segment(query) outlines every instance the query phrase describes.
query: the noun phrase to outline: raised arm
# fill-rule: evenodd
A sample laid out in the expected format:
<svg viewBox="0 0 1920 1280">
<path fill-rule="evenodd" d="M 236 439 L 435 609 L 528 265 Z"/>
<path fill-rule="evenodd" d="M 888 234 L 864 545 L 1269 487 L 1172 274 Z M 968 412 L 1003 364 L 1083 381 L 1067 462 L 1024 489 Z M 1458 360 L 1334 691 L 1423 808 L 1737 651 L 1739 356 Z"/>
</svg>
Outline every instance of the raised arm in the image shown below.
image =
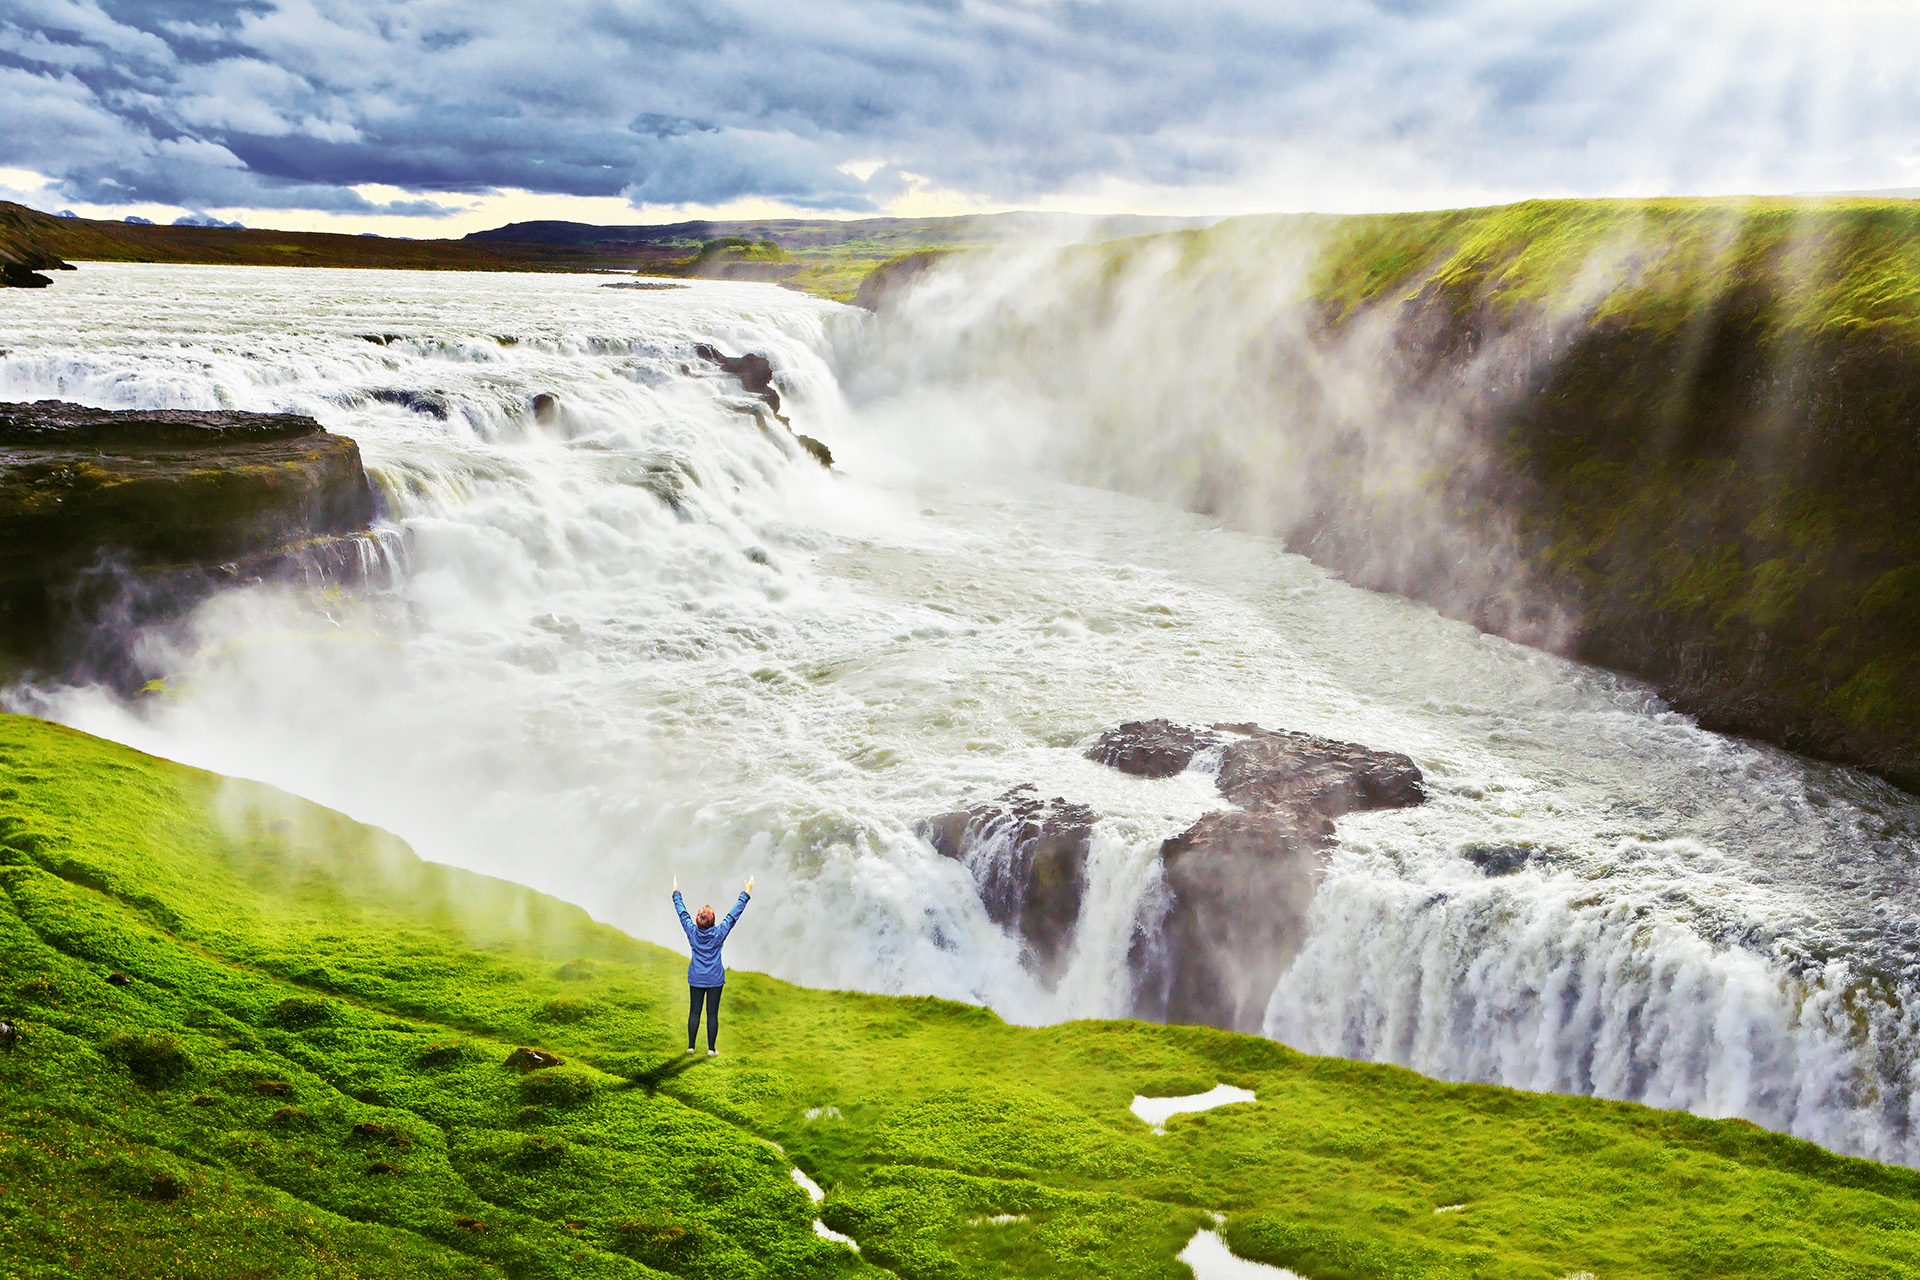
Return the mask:
<svg viewBox="0 0 1920 1280">
<path fill-rule="evenodd" d="M 736 903 L 721 923 L 718 930 L 719 936 L 724 940 L 749 902 L 750 898 L 749 890 L 753 882 L 751 877 L 747 882 L 747 889 L 743 889 Z"/>
<path fill-rule="evenodd" d="M 686 935 L 691 943 L 694 936 L 694 924 L 686 908 L 676 881 L 672 899 Z"/>
</svg>

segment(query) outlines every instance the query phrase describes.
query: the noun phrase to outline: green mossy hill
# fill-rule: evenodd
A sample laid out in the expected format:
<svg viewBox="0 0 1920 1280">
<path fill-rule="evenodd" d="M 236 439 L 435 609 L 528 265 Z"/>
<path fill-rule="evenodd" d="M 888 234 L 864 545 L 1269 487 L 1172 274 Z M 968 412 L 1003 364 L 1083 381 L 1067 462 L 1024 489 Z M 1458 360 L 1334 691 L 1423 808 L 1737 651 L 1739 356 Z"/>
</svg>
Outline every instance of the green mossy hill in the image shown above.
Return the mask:
<svg viewBox="0 0 1920 1280">
<path fill-rule="evenodd" d="M 684 960 L 525 888 L 419 861 L 395 838 L 268 788 L 197 772 L 34 719 L 0 717 L 0 1009 L 22 1029 L 0 1061 L 0 1259 L 23 1277 L 819 1277 L 894 1274 L 913 1279 L 1186 1275 L 1175 1255 L 1215 1210 L 1234 1249 L 1314 1277 L 1697 1277 L 1920 1277 L 1920 1173 L 1849 1159 L 1749 1126 L 1613 1103 L 1439 1083 L 1397 1069 L 1306 1057 L 1251 1036 L 1123 1021 L 1018 1029 L 982 1009 L 935 1000 L 807 990 L 747 972 L 730 976 L 721 1058 L 683 1057 Z M 1126 1109 L 1133 1094 L 1197 1092 L 1218 1081 L 1253 1089 L 1259 1101 L 1173 1120 L 1156 1136 Z M 817 1208 L 788 1174 L 795 1163 L 827 1191 Z M 814 1217 L 860 1242 L 861 1255 L 815 1234 Z"/>
<path fill-rule="evenodd" d="M 1464 497 L 1483 496 L 1513 527 L 1544 591 L 1574 608 L 1578 655 L 1653 678 L 1672 701 L 1710 725 L 1868 766 L 1909 787 L 1920 787 L 1920 419 L 1920 205 L 1912 201 L 1536 202 L 1503 209 L 1343 222 L 1333 234 L 1312 291 L 1336 318 L 1384 304 L 1398 306 L 1409 332 L 1433 334 L 1407 371 L 1420 391 L 1457 375 L 1502 334 L 1530 335 L 1537 347 L 1507 393 L 1490 394 L 1467 415 L 1493 458 L 1492 481 L 1455 476 Z"/>
</svg>

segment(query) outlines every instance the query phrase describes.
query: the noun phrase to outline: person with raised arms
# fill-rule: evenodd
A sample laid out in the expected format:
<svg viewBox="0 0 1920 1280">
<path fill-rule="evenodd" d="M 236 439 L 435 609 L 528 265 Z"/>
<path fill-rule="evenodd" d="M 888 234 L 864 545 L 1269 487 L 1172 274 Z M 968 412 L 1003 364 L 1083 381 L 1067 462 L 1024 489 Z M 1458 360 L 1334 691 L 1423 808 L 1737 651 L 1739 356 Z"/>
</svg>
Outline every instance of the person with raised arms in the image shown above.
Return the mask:
<svg viewBox="0 0 1920 1280">
<path fill-rule="evenodd" d="M 725 980 L 725 972 L 721 959 L 722 945 L 749 901 L 754 879 L 749 875 L 733 909 L 716 925 L 714 909 L 711 904 L 703 905 L 696 917 L 689 915 L 675 877 L 672 898 L 691 948 L 689 969 L 690 1005 L 687 1027 L 689 1055 L 696 1052 L 696 1035 L 703 1006 L 706 1014 L 708 1056 L 716 1056 L 720 1000 Z"/>
</svg>

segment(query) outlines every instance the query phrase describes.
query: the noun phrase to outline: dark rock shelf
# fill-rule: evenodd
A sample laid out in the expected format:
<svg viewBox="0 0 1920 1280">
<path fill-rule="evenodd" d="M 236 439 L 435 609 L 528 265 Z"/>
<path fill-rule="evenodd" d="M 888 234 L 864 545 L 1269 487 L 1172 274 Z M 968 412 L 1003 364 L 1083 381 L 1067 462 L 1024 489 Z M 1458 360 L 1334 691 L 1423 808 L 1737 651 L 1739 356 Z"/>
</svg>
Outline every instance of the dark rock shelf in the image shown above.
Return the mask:
<svg viewBox="0 0 1920 1280">
<path fill-rule="evenodd" d="M 149 606 L 182 603 L 220 581 L 282 574 L 296 565 L 331 572 L 359 563 L 359 547 L 347 544 L 370 528 L 375 503 L 356 443 L 303 416 L 225 411 L 113 411 L 43 400 L 32 404 L 0 404 L 0 645 L 14 660 L 60 665 L 62 645 L 87 626 L 88 581 L 111 571 L 145 578 Z"/>
</svg>

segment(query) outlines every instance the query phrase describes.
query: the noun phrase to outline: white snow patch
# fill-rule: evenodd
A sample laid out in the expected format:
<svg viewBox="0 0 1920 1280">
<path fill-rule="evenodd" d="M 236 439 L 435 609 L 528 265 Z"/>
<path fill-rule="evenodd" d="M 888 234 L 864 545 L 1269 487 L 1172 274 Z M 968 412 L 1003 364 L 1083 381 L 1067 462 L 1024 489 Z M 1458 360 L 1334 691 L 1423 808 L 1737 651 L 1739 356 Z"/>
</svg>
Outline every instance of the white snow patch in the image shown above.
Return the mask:
<svg viewBox="0 0 1920 1280">
<path fill-rule="evenodd" d="M 990 1216 L 970 1218 L 968 1223 L 973 1226 L 988 1225 L 1001 1226 L 1028 1220 L 1026 1214 L 999 1214 Z"/>
<path fill-rule="evenodd" d="M 1206 1111 L 1223 1105 L 1257 1101 L 1253 1091 L 1220 1084 L 1205 1093 L 1177 1097 L 1155 1098 L 1135 1096 L 1129 1109 L 1142 1120 L 1150 1125 L 1155 1133 L 1164 1133 L 1164 1123 L 1174 1114 Z"/>
<path fill-rule="evenodd" d="M 809 1121 L 824 1119 L 837 1120 L 844 1118 L 838 1106 L 829 1105 L 823 1108 L 819 1107 L 811 1108 L 804 1112 L 804 1118 Z"/>
<path fill-rule="evenodd" d="M 849 1237 L 839 1233 L 826 1226 L 822 1221 L 816 1219 L 813 1223 L 813 1229 L 818 1236 L 824 1239 L 843 1244 L 857 1252 L 861 1251 L 857 1243 Z"/>
<path fill-rule="evenodd" d="M 822 1188 L 797 1167 L 790 1169 L 790 1175 L 794 1182 L 802 1188 L 813 1203 L 817 1204 L 823 1201 L 825 1194 Z"/>
<path fill-rule="evenodd" d="M 1183 1251 L 1177 1257 L 1191 1268 L 1197 1280 L 1302 1280 L 1296 1272 L 1244 1259 L 1232 1254 L 1219 1234 L 1213 1230 L 1199 1230 Z"/>
<path fill-rule="evenodd" d="M 1437 1215 L 1458 1212 L 1464 1210 L 1467 1206 L 1465 1202 L 1457 1204 L 1449 1205 L 1436 1208 L 1433 1212 Z"/>
</svg>

